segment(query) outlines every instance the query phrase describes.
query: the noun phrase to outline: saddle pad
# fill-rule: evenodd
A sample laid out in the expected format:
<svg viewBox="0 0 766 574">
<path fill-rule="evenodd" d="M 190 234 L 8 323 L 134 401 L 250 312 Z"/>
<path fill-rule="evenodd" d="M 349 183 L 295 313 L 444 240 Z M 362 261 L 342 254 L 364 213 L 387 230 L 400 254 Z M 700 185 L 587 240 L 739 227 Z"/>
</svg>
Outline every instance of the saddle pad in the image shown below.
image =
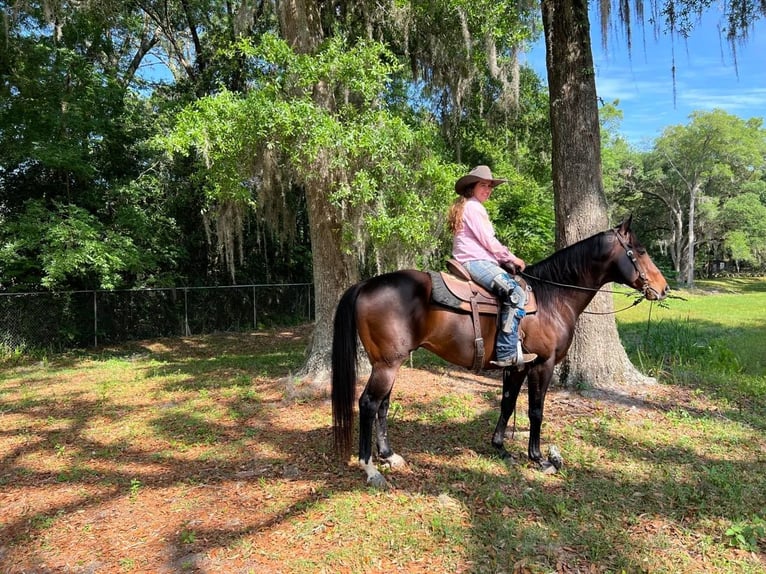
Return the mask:
<svg viewBox="0 0 766 574">
<path fill-rule="evenodd" d="M 467 281 L 450 273 L 428 271 L 432 279 L 432 298 L 435 302 L 449 307 L 470 310 L 470 302 L 472 298 L 478 304 L 480 313 L 497 314 L 497 298 L 490 292 L 473 281 Z M 524 310 L 528 314 L 533 314 L 537 311 L 536 298 L 531 286 L 519 275 L 513 278 L 526 292 L 527 300 Z"/>
<path fill-rule="evenodd" d="M 454 295 L 447 287 L 443 278 L 441 272 L 432 271 L 428 271 L 431 278 L 432 287 L 431 296 L 431 300 L 435 303 L 452 308 L 461 309 L 462 300 Z"/>
</svg>

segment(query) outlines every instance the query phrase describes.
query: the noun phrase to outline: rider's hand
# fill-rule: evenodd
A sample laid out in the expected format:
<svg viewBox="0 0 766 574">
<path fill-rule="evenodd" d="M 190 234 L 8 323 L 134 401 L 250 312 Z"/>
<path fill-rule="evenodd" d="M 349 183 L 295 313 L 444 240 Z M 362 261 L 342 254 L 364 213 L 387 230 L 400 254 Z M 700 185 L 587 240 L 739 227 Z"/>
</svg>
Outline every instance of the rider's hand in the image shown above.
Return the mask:
<svg viewBox="0 0 766 574">
<path fill-rule="evenodd" d="M 517 272 L 517 266 L 512 262 L 508 261 L 501 264 L 501 267 L 505 270 L 512 276 L 514 276 Z"/>
</svg>

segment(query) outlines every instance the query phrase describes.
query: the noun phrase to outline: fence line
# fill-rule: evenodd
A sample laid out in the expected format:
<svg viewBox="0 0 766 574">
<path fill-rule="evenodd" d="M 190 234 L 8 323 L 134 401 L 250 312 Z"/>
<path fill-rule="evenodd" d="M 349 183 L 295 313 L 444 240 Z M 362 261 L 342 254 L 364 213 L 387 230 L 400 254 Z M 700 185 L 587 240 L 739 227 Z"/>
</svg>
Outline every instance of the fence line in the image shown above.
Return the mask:
<svg viewBox="0 0 766 574">
<path fill-rule="evenodd" d="M 63 349 L 113 343 L 142 338 L 199 334 L 224 331 L 256 330 L 264 326 L 291 325 L 313 320 L 313 287 L 311 283 L 286 283 L 282 284 L 256 284 L 207 287 L 173 287 L 137 289 L 10 293 L 0 293 L 0 345 L 12 348 L 46 348 Z"/>
</svg>

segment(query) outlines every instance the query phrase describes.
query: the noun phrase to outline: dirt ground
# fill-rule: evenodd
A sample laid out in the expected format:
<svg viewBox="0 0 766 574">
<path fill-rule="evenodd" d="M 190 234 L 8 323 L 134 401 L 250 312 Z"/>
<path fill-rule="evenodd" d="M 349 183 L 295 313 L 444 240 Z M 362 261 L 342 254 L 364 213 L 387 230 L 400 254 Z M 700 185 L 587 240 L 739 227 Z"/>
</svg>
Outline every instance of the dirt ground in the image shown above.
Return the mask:
<svg viewBox="0 0 766 574">
<path fill-rule="evenodd" d="M 381 495 L 364 487 L 364 474 L 356 467 L 338 462 L 332 454 L 330 407 L 327 397 L 297 393 L 284 378 L 249 375 L 251 406 L 236 417 L 220 416 L 210 431 L 215 440 L 160 439 L 156 433 L 142 431 L 144 418 L 172 412 L 181 397 L 173 392 L 148 388 L 122 400 L 106 401 L 94 388 L 108 389 L 104 382 L 87 381 L 88 367 L 61 367 L 60 379 L 6 385 L 0 419 L 2 468 L 0 474 L 0 571 L 6 574 L 35 573 L 198 572 L 286 572 L 285 564 L 313 564 L 339 542 L 326 534 L 339 525 L 323 514 L 324 503 L 339 493 L 352 493 L 356 503 L 395 504 L 397 492 L 422 492 L 439 469 L 435 466 L 406 469 L 392 476 L 393 491 Z M 499 376 L 479 376 L 457 368 L 424 370 L 405 367 L 397 380 L 393 400 L 407 409 L 452 393 L 465 394 L 479 408 L 486 408 L 488 396 L 500 396 Z M 659 410 L 688 399 L 681 388 L 653 386 L 650 399 L 630 395 L 589 397 L 558 390 L 549 393 L 545 418 L 561 428 L 580 417 L 607 410 L 625 416 Z M 134 350 L 138 358 L 154 353 L 179 360 L 190 354 L 200 360 L 219 356 L 220 348 L 188 341 L 139 344 Z M 425 453 L 438 437 L 408 436 L 397 431 L 394 447 L 405 455 L 414 447 Z M 406 564 L 384 563 L 369 567 L 368 571 L 434 571 L 444 564 L 409 560 Z M 526 448 L 526 399 L 521 396 L 517 434 L 509 446 L 523 461 Z M 286 332 L 269 340 L 249 341 L 247 353 L 265 352 L 297 335 Z M 213 385 L 195 393 L 214 405 L 231 404 Z M 24 385 L 49 384 L 52 394 L 25 400 Z M 489 431 L 481 444 L 465 444 L 463 448 L 490 455 Z M 190 421 L 174 420 L 174 432 L 200 433 Z M 80 391 L 70 395 L 61 385 L 66 379 Z M 470 564 L 458 562 L 453 570 L 470 570 Z M 348 534 L 347 544 L 361 543 Z M 332 571 L 343 571 L 338 561 Z"/>
</svg>

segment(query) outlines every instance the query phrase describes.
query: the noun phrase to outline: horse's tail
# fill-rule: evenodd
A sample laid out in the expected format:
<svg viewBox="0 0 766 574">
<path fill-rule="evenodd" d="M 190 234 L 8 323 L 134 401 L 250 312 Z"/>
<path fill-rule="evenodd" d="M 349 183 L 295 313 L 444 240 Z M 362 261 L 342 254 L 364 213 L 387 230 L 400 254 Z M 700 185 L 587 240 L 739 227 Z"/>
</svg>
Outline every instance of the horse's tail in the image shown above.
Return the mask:
<svg viewBox="0 0 766 574">
<path fill-rule="evenodd" d="M 343 295 L 338 304 L 335 315 L 331 357 L 332 367 L 332 379 L 331 394 L 334 440 L 336 451 L 345 461 L 350 454 L 353 430 L 353 406 L 357 377 L 357 345 L 356 304 L 360 283 L 349 288 Z"/>
</svg>

